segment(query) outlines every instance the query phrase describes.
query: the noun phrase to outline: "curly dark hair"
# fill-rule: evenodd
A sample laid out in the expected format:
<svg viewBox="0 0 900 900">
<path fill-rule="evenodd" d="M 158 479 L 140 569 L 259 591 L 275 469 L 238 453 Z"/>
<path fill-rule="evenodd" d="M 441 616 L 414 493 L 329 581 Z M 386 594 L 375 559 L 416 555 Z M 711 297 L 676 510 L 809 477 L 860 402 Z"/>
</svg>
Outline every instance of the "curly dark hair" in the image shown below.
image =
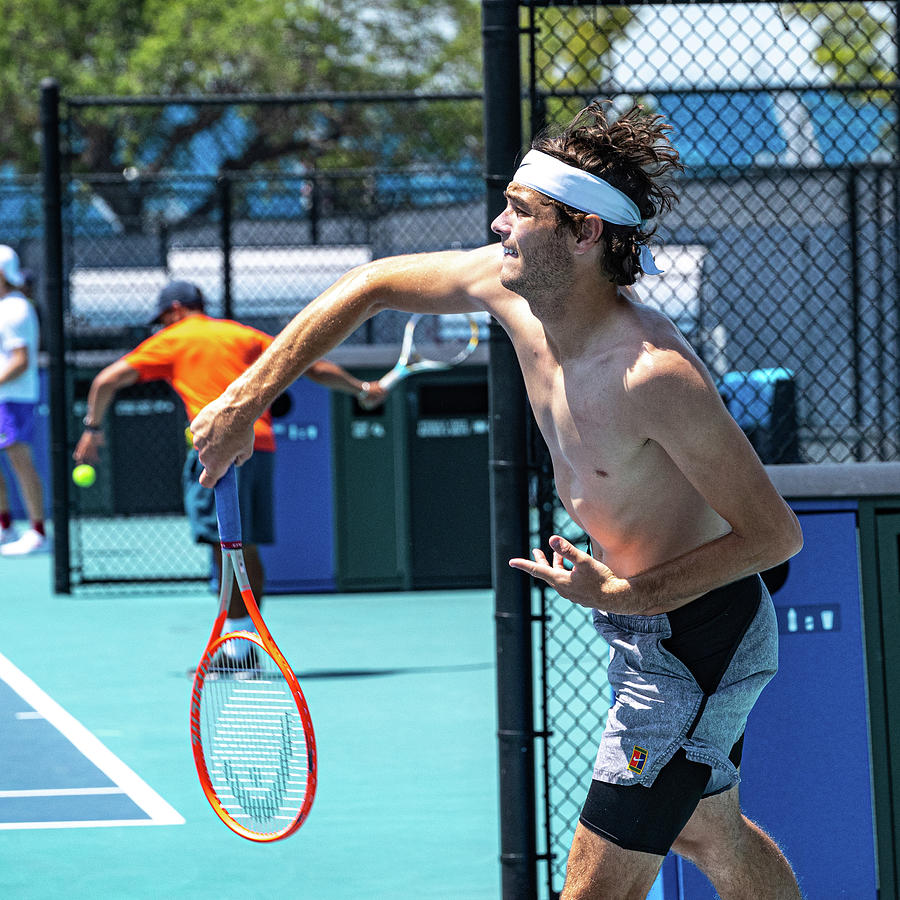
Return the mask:
<svg viewBox="0 0 900 900">
<path fill-rule="evenodd" d="M 675 171 L 685 171 L 677 152 L 665 134 L 672 128 L 661 115 L 648 113 L 640 104 L 611 122 L 608 113 L 612 102 L 607 100 L 593 102 L 579 112 L 573 120 L 562 128 L 549 126 L 532 141 L 532 148 L 599 177 L 629 196 L 638 206 L 642 219 L 646 221 L 671 208 L 678 200 L 676 192 L 663 181 Z M 604 273 L 617 285 L 631 285 L 642 271 L 639 259 L 641 245 L 646 244 L 657 230 L 605 222 L 602 236 Z M 578 237 L 587 214 L 548 197 L 547 203 L 556 208 L 560 229 L 568 228 Z"/>
</svg>

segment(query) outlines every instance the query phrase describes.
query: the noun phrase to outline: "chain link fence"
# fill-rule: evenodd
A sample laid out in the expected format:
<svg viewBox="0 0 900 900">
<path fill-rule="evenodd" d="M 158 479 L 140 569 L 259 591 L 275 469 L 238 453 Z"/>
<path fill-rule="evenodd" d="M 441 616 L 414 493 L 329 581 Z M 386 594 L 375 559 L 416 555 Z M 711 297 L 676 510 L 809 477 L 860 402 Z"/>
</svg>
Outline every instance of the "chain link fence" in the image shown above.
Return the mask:
<svg viewBox="0 0 900 900">
<path fill-rule="evenodd" d="M 169 279 L 190 279 L 204 290 L 208 314 L 232 318 L 275 334 L 304 306 L 351 267 L 385 255 L 483 244 L 485 215 L 482 163 L 482 96 L 344 95 L 253 98 L 64 98 L 61 105 L 64 343 L 69 398 L 68 453 L 79 436 L 89 385 L 96 372 L 149 335 L 156 294 Z M 209 573 L 209 548 L 191 544 L 182 510 L 180 474 L 187 448 L 183 406 L 169 386 L 157 381 L 119 391 L 107 418 L 106 444 L 94 487 L 70 492 L 70 586 L 204 583 Z M 367 323 L 345 343 L 349 345 L 398 345 L 406 316 L 386 311 Z M 24 260 L 41 258 L 38 240 L 20 242 Z"/>
<path fill-rule="evenodd" d="M 872 3 L 547 5 L 535 1 L 519 7 L 528 95 L 526 133 L 535 134 L 547 123 L 564 122 L 594 98 L 610 98 L 619 111 L 637 102 L 665 116 L 687 172 L 676 183 L 681 202 L 661 220 L 657 236 L 666 276 L 641 281 L 638 293 L 673 317 L 717 379 L 722 397 L 766 464 L 896 461 L 900 456 L 900 317 L 900 190 L 897 161 L 898 100 L 896 7 Z M 546 589 L 539 590 L 537 663 L 542 674 L 536 731 L 543 736 L 543 830 L 547 896 L 556 897 L 564 879 L 567 850 L 591 776 L 594 752 L 610 701 L 605 675 L 606 649 L 584 612 Z M 560 533 L 585 549 L 585 536 L 557 504 L 548 463 L 537 462 L 534 479 L 534 539 L 544 546 L 551 533 Z"/>
</svg>

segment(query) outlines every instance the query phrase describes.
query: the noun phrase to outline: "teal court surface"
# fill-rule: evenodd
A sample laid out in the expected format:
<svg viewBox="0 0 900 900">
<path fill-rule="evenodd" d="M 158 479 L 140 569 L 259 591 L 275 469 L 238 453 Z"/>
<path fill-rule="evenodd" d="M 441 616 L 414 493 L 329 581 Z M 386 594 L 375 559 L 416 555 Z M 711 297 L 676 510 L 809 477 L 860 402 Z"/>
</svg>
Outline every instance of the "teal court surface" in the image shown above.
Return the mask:
<svg viewBox="0 0 900 900">
<path fill-rule="evenodd" d="M 263 608 L 273 634 L 298 673 L 312 712 L 319 751 L 319 787 L 311 816 L 297 834 L 273 845 L 255 845 L 230 833 L 207 806 L 196 777 L 188 736 L 190 681 L 186 674 L 202 653 L 216 608 L 215 596 L 196 590 L 167 594 L 111 592 L 66 596 L 52 594 L 50 556 L 0 560 L 0 896 L 6 900 L 208 898 L 299 898 L 303 900 L 494 900 L 500 895 L 493 610 L 490 591 L 299 595 L 267 597 Z"/>
</svg>

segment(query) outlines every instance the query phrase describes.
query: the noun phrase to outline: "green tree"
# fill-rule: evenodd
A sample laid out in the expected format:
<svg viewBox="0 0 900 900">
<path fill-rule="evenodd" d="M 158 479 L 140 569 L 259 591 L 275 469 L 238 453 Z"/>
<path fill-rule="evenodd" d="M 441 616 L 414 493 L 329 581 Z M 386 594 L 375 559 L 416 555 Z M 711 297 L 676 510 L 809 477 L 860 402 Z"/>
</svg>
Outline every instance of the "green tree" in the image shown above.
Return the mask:
<svg viewBox="0 0 900 900">
<path fill-rule="evenodd" d="M 812 23 L 819 35 L 820 42 L 813 54 L 814 60 L 828 70 L 837 84 L 878 84 L 895 81 L 896 75 L 887 55 L 894 56 L 896 48 L 893 44 L 893 7 L 859 2 L 850 3 L 826 2 L 789 4 L 784 7 L 787 14 L 799 16 Z"/>
<path fill-rule="evenodd" d="M 546 121 L 558 121 L 568 119 L 583 105 L 586 98 L 606 96 L 610 91 L 607 81 L 611 66 L 610 55 L 617 38 L 621 37 L 635 14 L 626 6 L 549 6 L 535 9 L 533 21 L 522 21 L 527 32 L 534 27 L 538 36 L 535 45 L 533 64 L 535 84 L 538 94 L 549 98 L 544 105 L 543 115 Z M 544 122 L 535 122 L 535 127 L 540 128 Z M 526 68 L 532 62 L 526 58 Z M 527 71 L 523 81 L 528 81 Z M 529 14 L 523 10 L 523 17 Z"/>
<path fill-rule="evenodd" d="M 813 52 L 813 60 L 821 65 L 835 84 L 844 88 L 860 87 L 845 94 L 847 100 L 860 106 L 880 110 L 880 124 L 874 123 L 869 127 L 877 130 L 881 146 L 880 153 L 890 158 L 896 157 L 897 149 L 896 125 L 890 112 L 895 103 L 895 91 L 889 86 L 895 83 L 897 76 L 894 68 L 897 50 L 895 42 L 896 8 L 882 4 L 825 2 L 790 4 L 783 8 L 787 14 L 804 18 L 811 23 L 820 39 Z"/>
<path fill-rule="evenodd" d="M 480 89 L 479 0 L 392 0 L 389 6 L 351 0 L 0 0 L 0 88 L 7 99 L 0 127 L 1 160 L 21 172 L 37 171 L 39 84 L 47 75 L 58 79 L 63 97 L 215 95 L 344 92 L 444 92 Z M 207 153 L 205 170 L 286 169 L 406 164 L 411 156 L 453 161 L 462 152 L 480 151 L 480 109 L 471 111 L 447 134 L 427 140 L 434 131 L 428 109 L 377 111 L 363 104 L 333 103 L 302 107 L 235 105 L 164 108 L 154 106 L 121 108 L 83 107 L 68 110 L 72 173 L 151 175 L 194 167 Z M 142 200 L 130 185 L 110 181 L 92 186 L 124 221 L 132 220 Z M 463 140 L 470 130 L 479 147 Z M 390 141 L 372 139 L 375 134 L 394 136 Z"/>
</svg>

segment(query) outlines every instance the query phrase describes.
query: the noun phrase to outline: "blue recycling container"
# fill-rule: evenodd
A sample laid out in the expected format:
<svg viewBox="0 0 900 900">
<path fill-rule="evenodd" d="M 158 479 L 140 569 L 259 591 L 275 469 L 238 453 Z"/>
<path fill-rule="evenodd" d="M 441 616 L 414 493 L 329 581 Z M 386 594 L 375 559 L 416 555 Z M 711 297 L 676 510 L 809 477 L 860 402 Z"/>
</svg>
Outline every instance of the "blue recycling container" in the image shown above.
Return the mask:
<svg viewBox="0 0 900 900">
<path fill-rule="evenodd" d="M 747 436 L 765 464 L 782 464 L 800 462 L 796 400 L 796 388 L 793 372 L 780 366 L 743 371 L 730 371 L 719 379 L 718 390 L 730 413 Z"/>
<path fill-rule="evenodd" d="M 273 421 L 277 444 L 275 463 L 275 520 L 276 542 L 271 545 L 260 545 L 260 553 L 265 569 L 267 594 L 335 591 L 334 521 L 332 493 L 330 398 L 327 388 L 301 378 L 287 390 L 291 406 L 287 414 Z"/>
</svg>

